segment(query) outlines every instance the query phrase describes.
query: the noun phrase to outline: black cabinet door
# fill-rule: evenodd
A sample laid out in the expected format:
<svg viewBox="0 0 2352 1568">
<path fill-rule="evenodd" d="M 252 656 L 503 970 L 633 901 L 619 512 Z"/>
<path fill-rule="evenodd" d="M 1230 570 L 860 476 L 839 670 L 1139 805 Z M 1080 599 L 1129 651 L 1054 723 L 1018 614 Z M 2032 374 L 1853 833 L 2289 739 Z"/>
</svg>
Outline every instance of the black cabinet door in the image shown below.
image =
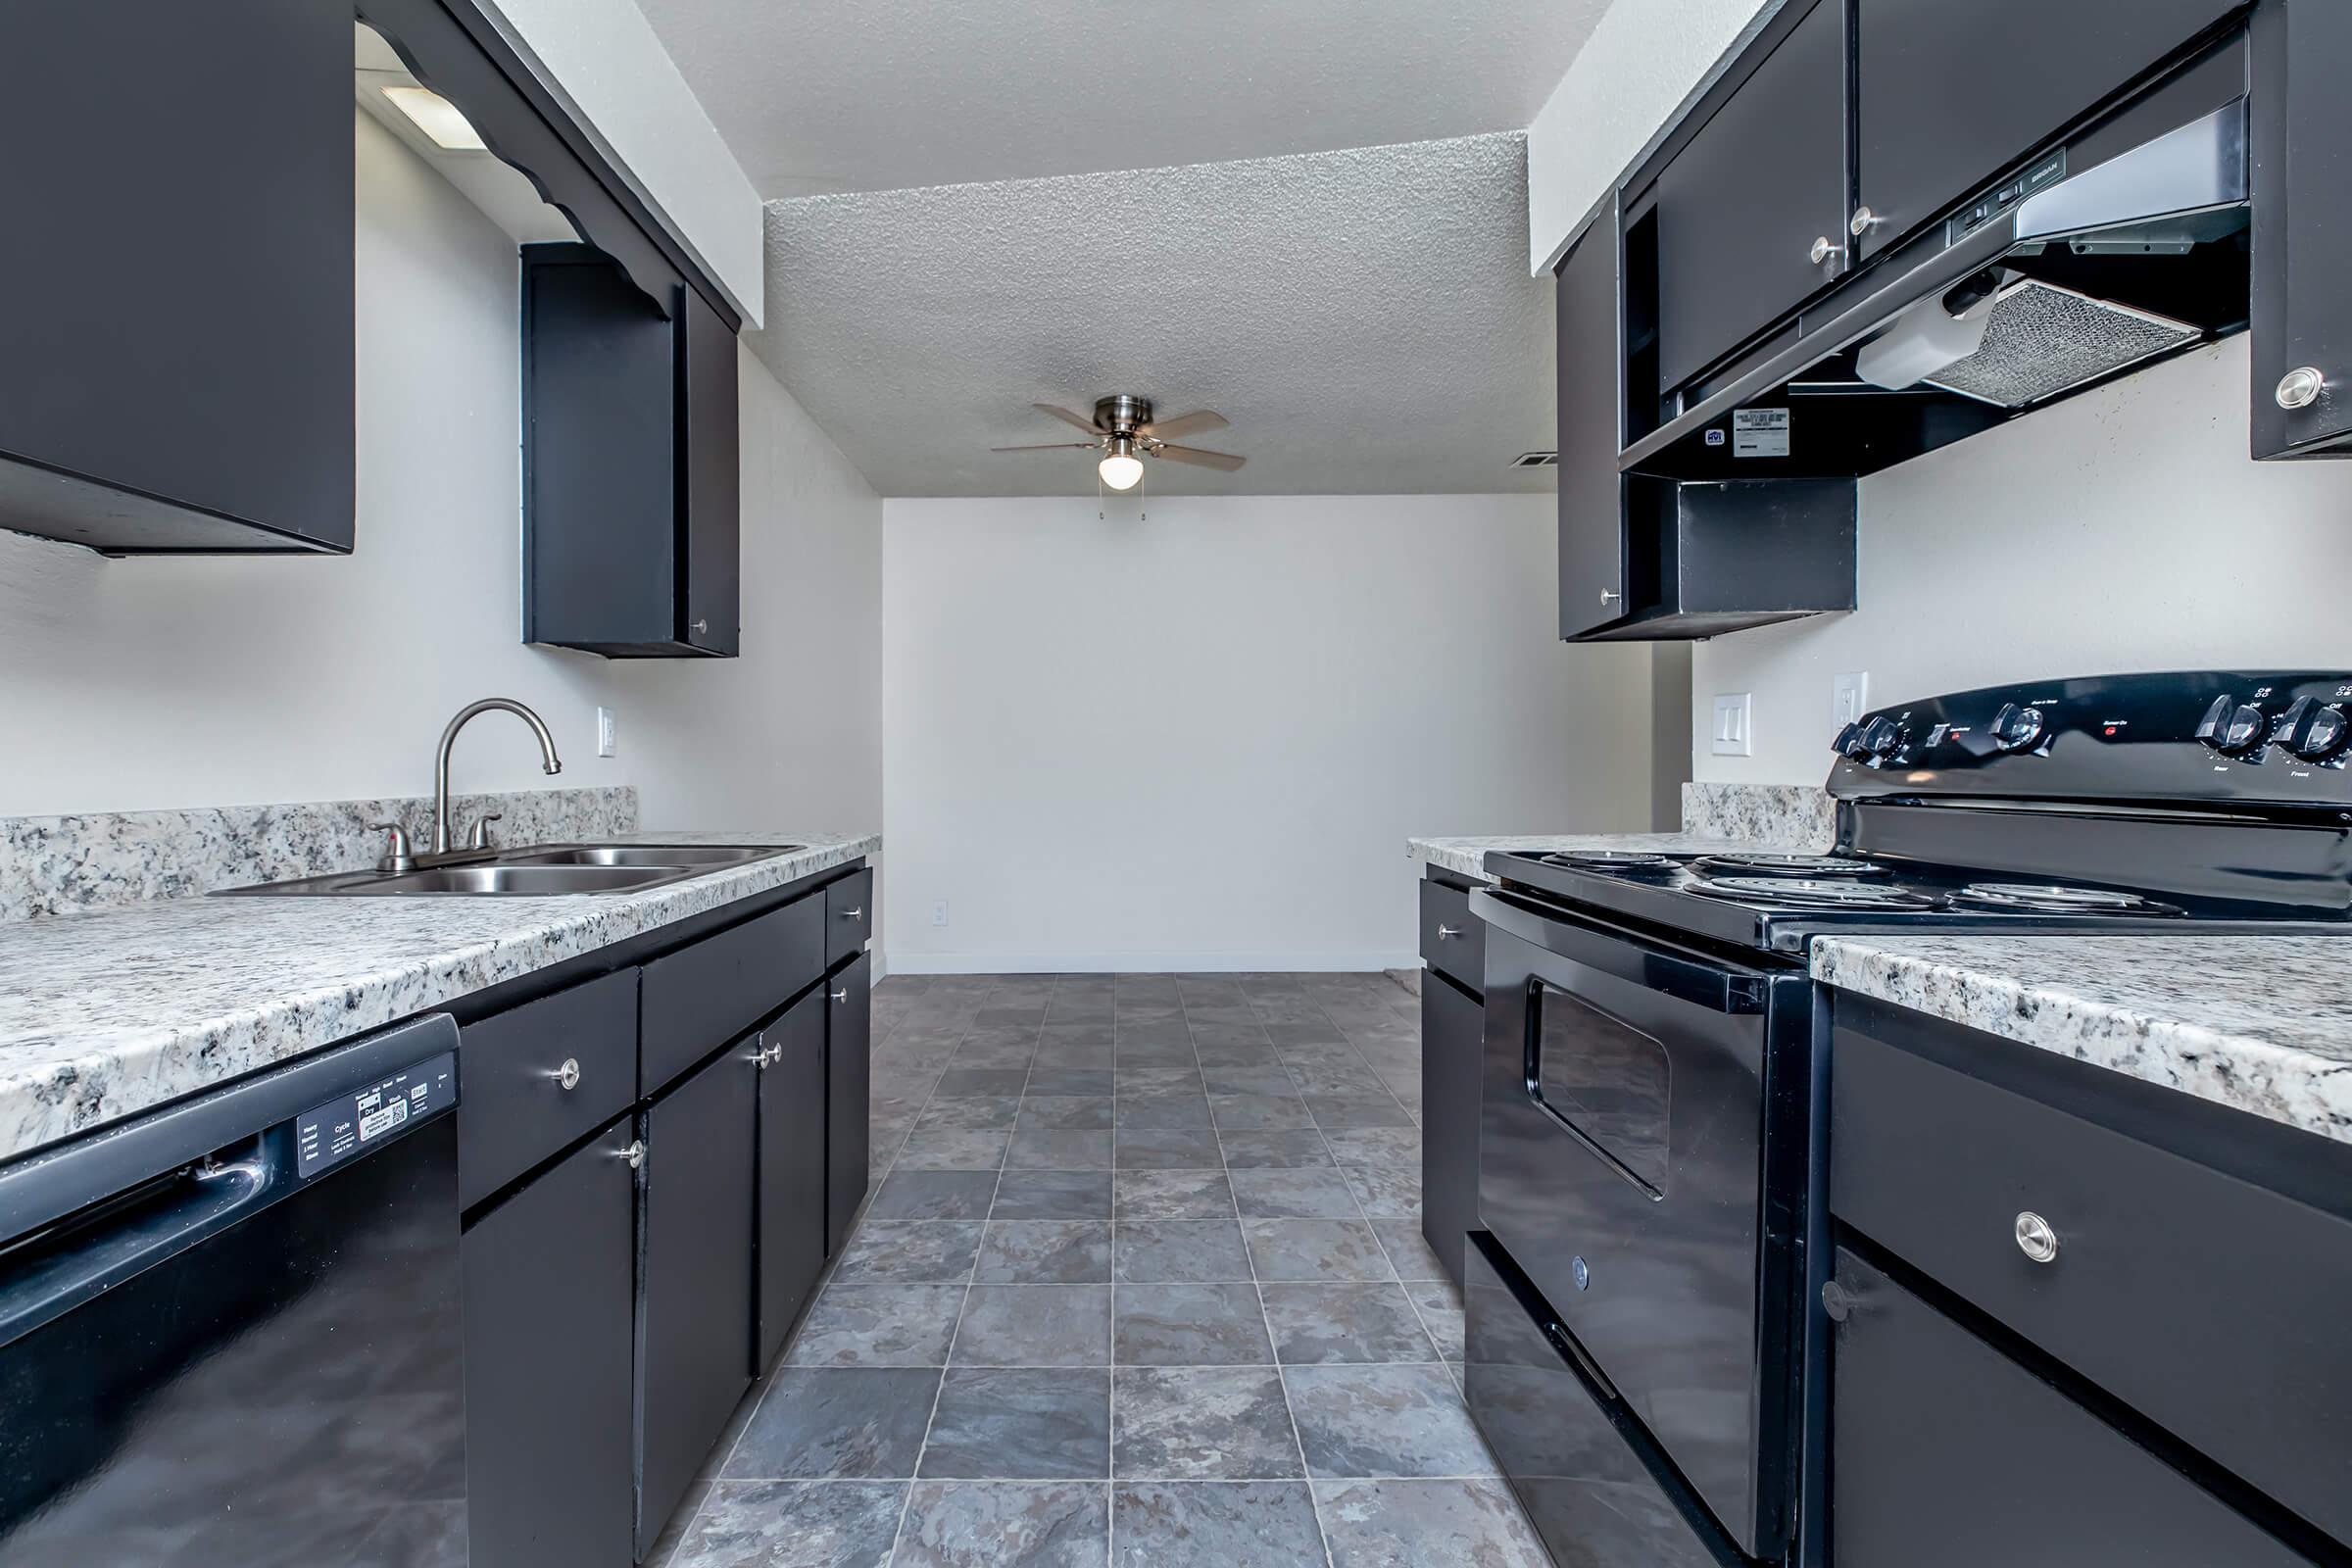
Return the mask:
<svg viewBox="0 0 2352 1568">
<path fill-rule="evenodd" d="M 736 334 L 698 292 L 679 286 L 679 347 L 683 362 L 680 444 L 682 455 L 685 571 L 682 640 L 705 652 L 729 656 L 739 652 L 739 515 L 740 500 L 738 351 Z"/>
<path fill-rule="evenodd" d="M 1622 331 L 1619 225 L 1613 202 L 1596 218 L 1562 260 L 1555 280 L 1558 477 L 1557 563 L 1561 637 L 1570 638 L 1627 612 L 1623 479 L 1616 465 L 1622 444 L 1624 348 Z"/>
<path fill-rule="evenodd" d="M 2137 1568 L 2286 1568 L 2307 1560 L 1874 1267 L 1840 1248 L 1835 1280 L 1847 1315 L 1836 1329 L 1832 1387 L 1831 1562 L 1852 1568 L 1900 1563 L 1909 1568 L 2073 1568 L 2091 1563 L 2132 1564 Z"/>
<path fill-rule="evenodd" d="M 2136 0 L 2121 5 L 2084 0 L 1857 0 L 1855 56 L 1858 200 L 1875 218 L 1855 242 L 1862 257 L 1884 249 L 1973 192 L 2233 8 L 2238 0 Z"/>
<path fill-rule="evenodd" d="M 656 1542 L 750 1383 L 758 1056 L 761 1038 L 755 1033 L 732 1045 L 643 1111 L 645 1155 L 641 1186 L 637 1389 L 638 1498 L 635 1544 L 640 1556 Z"/>
<path fill-rule="evenodd" d="M 1659 174 L 1657 182 L 1660 385 L 1670 390 L 1784 315 L 1843 272 L 1846 207 L 1846 42 L 1842 0 L 1819 0 Z"/>
<path fill-rule="evenodd" d="M 1484 1014 L 1482 1003 L 1430 968 L 1421 976 L 1422 1077 L 1423 1099 L 1422 1200 L 1424 1236 L 1457 1288 L 1463 1283 L 1465 1235 L 1478 1224 L 1476 1208 Z"/>
<path fill-rule="evenodd" d="M 757 1331 L 752 1370 L 756 1376 L 774 1361 L 826 1261 L 826 1026 L 828 1009 L 835 1006 L 821 988 L 805 996 L 762 1032 L 763 1052 L 759 1094 L 759 1180 L 757 1201 Z"/>
<path fill-rule="evenodd" d="M 863 954 L 828 978 L 823 989 L 827 1014 L 826 1076 L 827 1121 L 826 1243 L 828 1256 L 838 1253 L 866 1191 L 869 1178 L 870 1055 L 870 956 Z"/>
<path fill-rule="evenodd" d="M 611 258 L 586 245 L 532 245 L 523 249 L 525 640 L 621 657 L 732 655 L 738 645 L 738 418 L 735 338 L 724 319 L 695 290 L 676 285 L 664 305 L 643 291 Z"/>
<path fill-rule="evenodd" d="M 106 5 L 14 4 L 0 27 L 8 89 L 0 95 L 0 143 L 12 149 L 5 182 L 9 236 L 0 249 L 0 520 L 6 526 L 113 550 L 351 550 L 354 501 L 354 188 L 350 16 L 302 0 L 120 0 Z"/>
<path fill-rule="evenodd" d="M 631 1419 L 635 1174 L 628 1159 L 635 1120 L 625 1116 L 475 1221 L 463 1238 L 468 1529 L 471 1561 L 508 1568 L 625 1568 L 633 1559 Z"/>
<path fill-rule="evenodd" d="M 2255 226 L 2252 270 L 2252 453 L 2258 459 L 2307 451 L 2337 456 L 2352 433 L 2352 291 L 2344 286 L 2352 271 L 2352 132 L 2340 111 L 2343 84 L 2352 71 L 2352 9 L 2332 0 L 2285 0 L 2258 11 L 2255 20 L 2252 172 Z"/>
</svg>

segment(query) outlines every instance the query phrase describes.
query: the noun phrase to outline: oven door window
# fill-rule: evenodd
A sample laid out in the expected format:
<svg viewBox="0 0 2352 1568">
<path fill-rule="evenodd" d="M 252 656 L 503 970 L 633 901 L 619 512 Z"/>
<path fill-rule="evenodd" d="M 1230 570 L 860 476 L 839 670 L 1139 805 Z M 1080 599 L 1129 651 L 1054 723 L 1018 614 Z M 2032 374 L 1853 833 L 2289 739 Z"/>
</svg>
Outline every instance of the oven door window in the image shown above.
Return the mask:
<svg viewBox="0 0 2352 1568">
<path fill-rule="evenodd" d="M 1529 988 L 1526 1075 L 1528 1092 L 1546 1112 L 1618 1172 L 1655 1200 L 1666 1196 L 1669 1165 L 1672 1079 L 1670 1056 L 1659 1040 L 1556 987 L 1535 980 Z"/>
</svg>

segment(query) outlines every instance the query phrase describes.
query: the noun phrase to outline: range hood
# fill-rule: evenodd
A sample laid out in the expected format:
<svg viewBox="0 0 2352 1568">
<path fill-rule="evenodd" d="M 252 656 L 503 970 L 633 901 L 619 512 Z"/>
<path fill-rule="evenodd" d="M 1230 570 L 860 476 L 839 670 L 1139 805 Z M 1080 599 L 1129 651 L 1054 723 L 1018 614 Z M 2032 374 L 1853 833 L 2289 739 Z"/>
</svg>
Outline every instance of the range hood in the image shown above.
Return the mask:
<svg viewBox="0 0 2352 1568">
<path fill-rule="evenodd" d="M 2248 105 L 2239 74 L 2225 97 L 2207 78 L 2129 104 L 2068 144 L 2049 146 L 1834 289 L 1766 346 L 1682 390 L 1679 413 L 1626 449 L 1622 467 L 1669 479 L 1721 478 L 1731 471 L 1723 433 L 1741 410 L 1786 409 L 1792 440 L 1779 475 L 1869 473 L 2246 326 L 2249 295 Z M 1737 465 L 1741 477 L 1766 477 L 1753 461 Z"/>
</svg>

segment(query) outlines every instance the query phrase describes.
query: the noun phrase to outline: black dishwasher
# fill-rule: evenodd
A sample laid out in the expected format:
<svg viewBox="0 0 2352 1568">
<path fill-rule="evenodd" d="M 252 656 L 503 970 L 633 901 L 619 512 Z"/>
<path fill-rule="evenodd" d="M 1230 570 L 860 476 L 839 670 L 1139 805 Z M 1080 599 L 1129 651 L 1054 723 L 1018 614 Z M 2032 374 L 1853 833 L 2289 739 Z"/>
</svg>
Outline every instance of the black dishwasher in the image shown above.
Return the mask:
<svg viewBox="0 0 2352 1568">
<path fill-rule="evenodd" d="M 265 1568 L 301 1563 L 415 1568 L 466 1562 L 454 1024 L 436 1015 L 374 1035 L 0 1168 L 0 1565 L 84 1568 Z"/>
</svg>

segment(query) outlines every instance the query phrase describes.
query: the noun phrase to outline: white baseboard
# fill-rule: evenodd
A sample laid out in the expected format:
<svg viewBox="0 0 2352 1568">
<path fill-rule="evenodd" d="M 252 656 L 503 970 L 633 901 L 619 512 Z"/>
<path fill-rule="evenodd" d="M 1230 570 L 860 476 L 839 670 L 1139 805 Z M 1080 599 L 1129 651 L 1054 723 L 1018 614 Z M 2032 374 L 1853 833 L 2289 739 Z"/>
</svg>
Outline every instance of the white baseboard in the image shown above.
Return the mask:
<svg viewBox="0 0 2352 1568">
<path fill-rule="evenodd" d="M 1383 950 L 1358 952 L 1266 952 L 1254 953 L 1129 952 L 1100 954 L 923 953 L 893 956 L 890 971 L 902 975 L 939 974 L 1245 972 L 1314 972 L 1368 973 L 1420 966 L 1417 952 Z"/>
</svg>

